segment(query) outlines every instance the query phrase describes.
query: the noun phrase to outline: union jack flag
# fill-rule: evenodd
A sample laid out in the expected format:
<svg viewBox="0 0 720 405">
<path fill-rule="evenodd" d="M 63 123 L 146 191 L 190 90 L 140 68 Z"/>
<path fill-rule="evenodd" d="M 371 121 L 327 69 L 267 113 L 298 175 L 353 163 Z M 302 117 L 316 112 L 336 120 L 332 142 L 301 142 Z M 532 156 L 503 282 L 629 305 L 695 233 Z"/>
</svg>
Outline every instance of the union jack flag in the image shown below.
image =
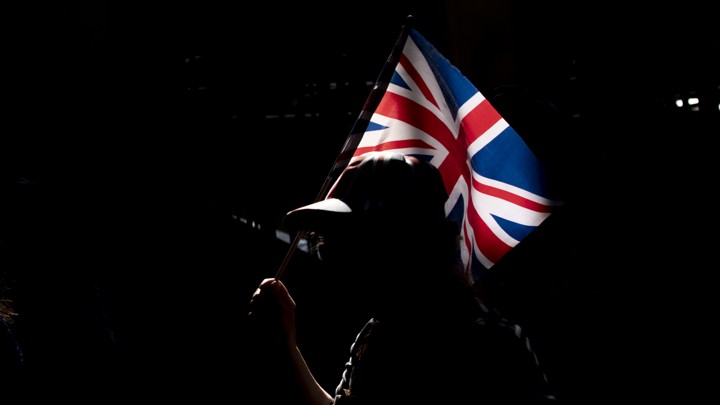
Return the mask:
<svg viewBox="0 0 720 405">
<path fill-rule="evenodd" d="M 440 169 L 449 197 L 445 207 L 447 215 L 459 225 L 462 238 L 460 253 L 468 281 L 473 283 L 546 219 L 560 202 L 547 198 L 545 172 L 540 162 L 523 140 L 468 79 L 444 57 L 415 29 L 405 28 L 341 152 L 331 173 L 339 173 L 351 159 L 374 151 L 393 150 L 427 160 Z"/>
</svg>

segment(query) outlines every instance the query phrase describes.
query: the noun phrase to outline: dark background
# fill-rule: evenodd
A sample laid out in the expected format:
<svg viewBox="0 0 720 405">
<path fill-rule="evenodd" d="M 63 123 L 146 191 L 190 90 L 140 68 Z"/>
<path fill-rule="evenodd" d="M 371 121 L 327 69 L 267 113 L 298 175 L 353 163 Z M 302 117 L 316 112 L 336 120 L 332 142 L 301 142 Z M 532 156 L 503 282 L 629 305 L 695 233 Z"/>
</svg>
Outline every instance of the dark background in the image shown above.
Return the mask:
<svg viewBox="0 0 720 405">
<path fill-rule="evenodd" d="M 313 200 L 353 124 L 409 13 L 419 31 L 485 94 L 547 164 L 568 197 L 568 204 L 495 267 L 489 293 L 497 306 L 529 332 L 550 379 L 566 403 L 606 403 L 617 399 L 698 399 L 709 380 L 696 365 L 711 358 L 702 324 L 712 303 L 711 268 L 715 172 L 714 139 L 719 133 L 719 40 L 709 7 L 688 2 L 647 8 L 619 3 L 592 4 L 446 0 L 432 3 L 371 1 L 346 5 L 198 2 L 37 2 L 6 7 L 4 128 L 0 146 L 2 231 L 0 239 L 3 295 L 11 299 L 17 315 L 13 327 L 26 356 L 27 378 L 18 391 L 30 397 L 52 391 L 101 402 L 142 395 L 158 399 L 227 398 L 244 403 L 266 395 L 269 403 L 279 394 L 252 373 L 263 361 L 245 327 L 246 304 L 259 281 L 276 273 L 289 245 L 275 237 L 285 211 Z M 341 315 L 342 293 L 315 260 L 299 251 L 283 277 L 298 301 L 299 339 L 322 384 L 333 390 L 352 339 L 363 320 Z M 674 105 L 676 98 L 700 97 L 698 110 Z"/>
</svg>

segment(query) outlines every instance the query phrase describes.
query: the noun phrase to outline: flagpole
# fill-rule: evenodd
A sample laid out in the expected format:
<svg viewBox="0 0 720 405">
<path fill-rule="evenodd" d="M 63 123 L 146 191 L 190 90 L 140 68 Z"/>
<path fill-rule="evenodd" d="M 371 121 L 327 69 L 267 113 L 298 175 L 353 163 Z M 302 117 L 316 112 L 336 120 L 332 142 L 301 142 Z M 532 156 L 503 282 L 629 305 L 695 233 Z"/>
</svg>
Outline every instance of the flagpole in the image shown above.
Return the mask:
<svg viewBox="0 0 720 405">
<path fill-rule="evenodd" d="M 349 162 L 365 131 L 375 110 L 381 101 L 388 86 L 400 57 L 409 33 L 412 28 L 414 19 L 413 15 L 408 15 L 402 27 L 401 32 L 372 89 L 364 105 L 331 169 L 314 201 L 321 201 L 329 188 Z M 297 232 L 275 276 L 276 281 L 282 276 L 296 250 L 299 243 L 306 235 L 306 231 L 302 230 Z"/>
</svg>

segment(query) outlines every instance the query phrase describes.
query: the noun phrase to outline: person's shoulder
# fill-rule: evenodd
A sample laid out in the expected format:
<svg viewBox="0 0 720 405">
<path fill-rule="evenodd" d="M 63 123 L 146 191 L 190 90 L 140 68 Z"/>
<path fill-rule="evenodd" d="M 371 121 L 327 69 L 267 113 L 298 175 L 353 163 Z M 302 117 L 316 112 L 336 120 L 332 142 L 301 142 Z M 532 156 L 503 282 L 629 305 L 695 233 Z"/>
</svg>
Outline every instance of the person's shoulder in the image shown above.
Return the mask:
<svg viewBox="0 0 720 405">
<path fill-rule="evenodd" d="M 483 331 L 493 330 L 519 339 L 523 337 L 524 333 L 519 324 L 505 317 L 495 309 L 486 305 L 479 298 L 475 298 L 476 307 L 475 308 L 473 324 L 474 324 L 476 330 Z"/>
<path fill-rule="evenodd" d="M 511 399 L 526 403 L 540 404 L 555 403 L 555 397 L 533 348 L 530 338 L 519 324 L 509 319 L 493 308 L 485 305 L 481 300 L 477 299 L 477 315 L 474 321 L 471 336 L 473 343 L 470 353 L 474 353 L 471 360 L 481 365 L 479 373 L 487 382 L 488 396 L 498 399 Z"/>
</svg>

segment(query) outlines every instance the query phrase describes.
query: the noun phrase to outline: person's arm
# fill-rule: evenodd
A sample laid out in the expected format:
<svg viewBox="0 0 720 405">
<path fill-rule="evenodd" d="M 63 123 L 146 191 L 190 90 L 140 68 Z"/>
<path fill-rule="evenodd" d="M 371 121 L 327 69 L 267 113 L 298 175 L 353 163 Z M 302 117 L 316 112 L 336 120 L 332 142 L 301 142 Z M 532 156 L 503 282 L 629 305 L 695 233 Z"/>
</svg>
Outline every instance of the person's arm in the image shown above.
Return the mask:
<svg viewBox="0 0 720 405">
<path fill-rule="evenodd" d="M 316 405 L 328 405 L 333 403 L 332 397 L 321 387 L 310 370 L 299 348 L 295 345 L 295 349 L 290 349 L 290 356 L 292 367 L 302 392 L 309 404 Z"/>
<path fill-rule="evenodd" d="M 249 318 L 255 328 L 262 328 L 264 332 L 270 332 L 277 337 L 284 355 L 280 357 L 288 360 L 291 369 L 300 389 L 308 404 L 315 405 L 327 405 L 332 404 L 333 400 L 329 393 L 322 388 L 315 378 L 305 360 L 296 340 L 295 302 L 282 282 L 275 279 L 265 279 L 260 283 L 251 300 Z"/>
</svg>

